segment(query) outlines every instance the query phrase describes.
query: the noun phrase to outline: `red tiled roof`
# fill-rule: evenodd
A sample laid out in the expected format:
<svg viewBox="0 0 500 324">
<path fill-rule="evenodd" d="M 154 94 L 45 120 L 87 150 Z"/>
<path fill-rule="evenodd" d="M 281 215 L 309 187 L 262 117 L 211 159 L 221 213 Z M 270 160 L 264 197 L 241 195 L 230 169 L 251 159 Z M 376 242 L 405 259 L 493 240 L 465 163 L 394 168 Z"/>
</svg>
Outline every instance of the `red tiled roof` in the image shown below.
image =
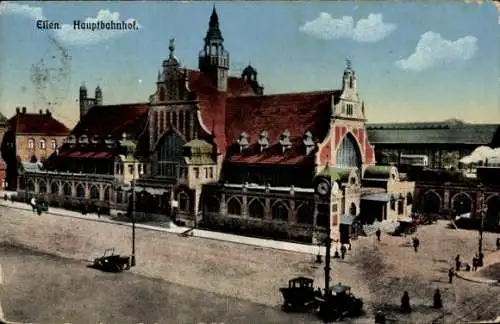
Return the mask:
<svg viewBox="0 0 500 324">
<path fill-rule="evenodd" d="M 68 150 L 60 153 L 59 156 L 62 157 L 76 158 L 83 159 L 91 158 L 94 159 L 106 159 L 114 157 L 112 152 L 92 152 L 72 151 Z"/>
<path fill-rule="evenodd" d="M 10 118 L 8 122 L 14 133 L 18 135 L 22 134 L 54 136 L 66 136 L 71 132 L 64 124 L 57 120 L 49 113 L 18 113 Z"/>
<path fill-rule="evenodd" d="M 305 154 L 305 148 L 302 143 L 302 141 L 295 140 L 292 147 L 283 152 L 281 145 L 275 144 L 261 152 L 259 144 L 253 144 L 241 152 L 238 152 L 234 154 L 228 154 L 227 161 L 240 164 L 268 164 L 291 165 L 295 165 L 308 163 L 315 160 L 312 153 L 308 155 Z"/>
<path fill-rule="evenodd" d="M 90 137 L 94 135 L 103 136 L 111 135 L 114 137 L 120 137 L 124 133 L 136 136 L 140 135 L 144 129 L 147 119 L 149 107 L 147 103 L 138 103 L 136 104 L 125 104 L 115 105 L 95 106 L 91 108 L 81 121 L 77 124 L 71 133 L 77 137 L 84 134 Z"/>
<path fill-rule="evenodd" d="M 255 94 L 250 85 L 245 81 L 231 76 L 228 80 L 228 89 L 227 93 L 218 92 L 209 77 L 205 74 L 195 70 L 188 70 L 189 89 L 195 93 L 200 106 L 200 110 L 203 123 L 208 132 L 214 133 L 217 146 L 221 152 L 225 152 L 226 148 L 225 130 L 226 120 L 225 108 L 227 98 L 233 96 L 251 96 Z"/>
<path fill-rule="evenodd" d="M 305 152 L 302 142 L 304 134 L 308 131 L 312 133 L 315 141 L 321 142 L 326 136 L 329 130 L 332 100 L 332 95 L 336 99 L 340 93 L 339 90 L 317 92 L 283 94 L 249 97 L 232 97 L 227 99 L 226 110 L 226 132 L 227 146 L 233 145 L 243 131 L 249 135 L 248 140 L 251 146 L 240 153 L 239 151 L 227 157 L 228 161 L 240 163 L 252 163 L 297 164 L 306 160 Z M 292 148 L 284 153 L 280 152 L 282 148 L 278 145 L 282 132 L 286 129 L 290 132 L 290 139 L 294 144 Z M 268 139 L 271 146 L 262 153 L 255 148 L 259 135 L 265 129 L 268 133 Z"/>
</svg>

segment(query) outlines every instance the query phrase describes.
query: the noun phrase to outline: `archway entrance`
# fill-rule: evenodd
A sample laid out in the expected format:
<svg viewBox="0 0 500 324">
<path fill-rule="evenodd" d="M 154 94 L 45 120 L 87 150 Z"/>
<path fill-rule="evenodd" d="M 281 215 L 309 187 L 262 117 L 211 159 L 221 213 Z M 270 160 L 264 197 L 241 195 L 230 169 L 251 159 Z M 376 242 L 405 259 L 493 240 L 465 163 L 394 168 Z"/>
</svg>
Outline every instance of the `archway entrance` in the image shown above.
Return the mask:
<svg viewBox="0 0 500 324">
<path fill-rule="evenodd" d="M 424 194 L 422 202 L 422 209 L 424 213 L 429 214 L 434 214 L 439 213 L 440 210 L 441 200 L 437 193 L 433 191 L 429 191 Z"/>
<path fill-rule="evenodd" d="M 337 150 L 336 155 L 336 167 L 345 168 L 352 168 L 354 167 L 360 170 L 362 162 L 362 158 L 358 143 L 354 137 L 351 133 L 347 133 L 342 140 L 342 141 Z"/>
<path fill-rule="evenodd" d="M 461 193 L 452 198 L 452 206 L 457 216 L 463 215 L 466 214 L 471 213 L 472 209 L 472 202 L 471 198 L 467 195 L 463 193 Z"/>
</svg>

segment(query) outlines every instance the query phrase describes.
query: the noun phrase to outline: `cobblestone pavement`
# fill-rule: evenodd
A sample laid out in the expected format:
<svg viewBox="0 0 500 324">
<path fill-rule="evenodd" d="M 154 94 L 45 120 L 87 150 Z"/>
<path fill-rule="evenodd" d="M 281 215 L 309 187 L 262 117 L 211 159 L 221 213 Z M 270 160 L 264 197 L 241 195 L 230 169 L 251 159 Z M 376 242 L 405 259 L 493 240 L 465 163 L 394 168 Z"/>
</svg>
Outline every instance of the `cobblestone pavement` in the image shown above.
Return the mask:
<svg viewBox="0 0 500 324">
<path fill-rule="evenodd" d="M 404 238 L 383 235 L 381 243 L 372 238 L 360 238 L 354 242 L 345 260 L 333 260 L 333 281 L 351 285 L 354 293 L 365 300 L 369 316 L 376 309 L 385 310 L 391 318 L 403 323 L 425 323 L 442 316 L 445 323 L 458 323 L 479 318 L 489 319 L 500 315 L 495 307 L 499 304 L 500 288 L 486 286 L 461 280 L 448 284 L 447 269 L 452 265 L 455 254 L 461 254 L 463 260 L 471 259 L 477 249 L 477 232 L 447 229 L 445 223 L 418 228 L 418 234 L 422 246 L 418 253 L 413 252 L 409 237 Z M 315 278 L 318 284 L 322 284 L 322 266 L 316 266 L 313 262 L 314 256 L 194 237 L 184 238 L 173 234 L 143 230 L 137 230 L 137 251 L 138 265 L 132 272 L 163 279 L 169 282 L 200 289 L 227 296 L 238 297 L 256 303 L 277 307 L 282 301 L 278 288 L 284 285 L 289 278 L 299 275 L 307 275 Z M 129 252 L 131 239 L 130 229 L 122 226 L 46 214 L 38 216 L 28 212 L 0 207 L 0 238 L 6 241 L 73 258 L 86 260 L 101 254 L 105 248 L 114 247 L 122 254 Z M 403 290 L 409 291 L 414 311 L 411 316 L 398 314 L 397 309 Z M 438 312 L 431 309 L 432 296 L 435 288 L 441 289 L 445 306 L 444 311 Z M 487 254 L 494 248 L 495 235 L 485 232 L 484 245 Z M 352 322 L 369 323 L 367 317 Z"/>
<path fill-rule="evenodd" d="M 129 324 L 143 323 L 154 324 L 241 323 L 257 324 L 266 323 L 298 324 L 319 322 L 311 315 L 282 313 L 280 309 L 259 305 L 235 298 L 223 296 L 126 272 L 120 274 L 114 273 L 106 273 L 86 267 L 84 263 L 60 258 L 15 247 L 0 245 L 0 258 L 5 265 L 5 283 L 0 289 L 6 319 L 23 323 L 55 324 L 60 323 L 85 324 L 103 323 L 112 324 L 118 323 Z"/>
</svg>

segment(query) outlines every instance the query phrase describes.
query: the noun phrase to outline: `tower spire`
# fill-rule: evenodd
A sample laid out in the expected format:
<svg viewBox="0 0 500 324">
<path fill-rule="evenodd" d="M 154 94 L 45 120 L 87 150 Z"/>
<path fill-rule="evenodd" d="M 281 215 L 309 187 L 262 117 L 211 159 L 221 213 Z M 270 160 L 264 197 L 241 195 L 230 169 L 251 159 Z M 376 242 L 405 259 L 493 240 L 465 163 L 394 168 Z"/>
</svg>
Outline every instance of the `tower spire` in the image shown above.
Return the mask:
<svg viewBox="0 0 500 324">
<path fill-rule="evenodd" d="M 175 45 L 175 38 L 171 38 L 173 39 L 170 39 L 169 44 L 169 48 L 168 46 L 169 52 L 169 58 L 173 58 L 174 57 Z"/>
</svg>

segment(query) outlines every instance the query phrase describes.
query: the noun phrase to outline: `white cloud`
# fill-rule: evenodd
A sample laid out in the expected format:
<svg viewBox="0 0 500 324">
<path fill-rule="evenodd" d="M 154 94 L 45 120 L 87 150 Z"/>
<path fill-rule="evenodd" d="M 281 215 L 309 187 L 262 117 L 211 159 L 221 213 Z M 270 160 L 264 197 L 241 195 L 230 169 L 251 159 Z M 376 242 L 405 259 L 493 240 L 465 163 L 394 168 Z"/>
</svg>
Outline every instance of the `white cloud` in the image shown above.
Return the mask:
<svg viewBox="0 0 500 324">
<path fill-rule="evenodd" d="M 385 38 L 397 28 L 396 24 L 384 23 L 382 14 L 369 14 L 367 18 L 359 19 L 356 24 L 352 16 L 344 16 L 341 18 L 334 18 L 328 13 L 322 11 L 317 18 L 304 24 L 299 30 L 309 35 L 326 40 L 330 40 L 342 38 L 346 38 L 361 42 L 376 42 Z"/>
<path fill-rule="evenodd" d="M 73 24 L 61 23 L 61 29 L 52 31 L 52 35 L 59 41 L 68 45 L 88 45 L 101 42 L 134 30 L 84 30 L 74 29 Z M 33 7 L 28 5 L 9 2 L 4 2 L 0 8 L 0 14 L 10 14 L 22 16 L 34 20 L 49 20 L 43 14 L 43 9 L 39 7 Z M 92 23 L 100 21 L 105 22 L 121 22 L 119 13 L 106 10 L 100 10 L 95 17 L 89 17 L 85 19 L 81 21 L 87 23 Z M 136 22 L 137 29 L 142 27 L 135 19 L 130 18 L 124 21 L 130 23 Z"/>
<path fill-rule="evenodd" d="M 466 36 L 453 41 L 444 39 L 439 33 L 428 31 L 422 35 L 416 46 L 414 53 L 405 59 L 399 60 L 396 63 L 397 66 L 405 70 L 420 71 L 427 69 L 441 63 L 457 61 L 466 61 L 474 56 L 478 49 L 476 38 L 472 36 Z"/>
</svg>

